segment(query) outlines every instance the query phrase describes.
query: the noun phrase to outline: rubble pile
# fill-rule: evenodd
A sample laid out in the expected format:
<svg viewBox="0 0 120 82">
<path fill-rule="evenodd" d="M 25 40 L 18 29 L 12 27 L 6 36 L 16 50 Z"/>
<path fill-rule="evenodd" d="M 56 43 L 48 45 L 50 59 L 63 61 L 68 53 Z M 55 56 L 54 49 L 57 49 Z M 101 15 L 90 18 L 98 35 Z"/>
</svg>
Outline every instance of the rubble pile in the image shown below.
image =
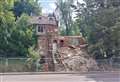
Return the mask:
<svg viewBox="0 0 120 82">
<path fill-rule="evenodd" d="M 62 64 L 66 71 L 79 71 L 83 72 L 92 71 L 98 70 L 98 68 L 97 64 L 95 60 L 89 56 L 85 50 L 81 50 L 80 48 L 73 48 L 67 47 L 63 47 L 58 50 L 58 54 L 61 59 L 62 60 L 60 60 Z"/>
</svg>

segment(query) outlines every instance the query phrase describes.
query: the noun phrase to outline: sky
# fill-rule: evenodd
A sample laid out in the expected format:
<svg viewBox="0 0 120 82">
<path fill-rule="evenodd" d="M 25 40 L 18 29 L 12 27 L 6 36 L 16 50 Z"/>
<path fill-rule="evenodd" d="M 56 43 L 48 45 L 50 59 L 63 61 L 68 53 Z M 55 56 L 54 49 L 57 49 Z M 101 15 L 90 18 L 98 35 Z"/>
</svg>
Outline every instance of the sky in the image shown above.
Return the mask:
<svg viewBox="0 0 120 82">
<path fill-rule="evenodd" d="M 55 2 L 57 0 L 38 0 L 40 1 L 40 5 L 42 8 L 42 13 L 45 14 L 51 13 L 54 12 L 54 11 L 56 7 Z M 78 0 L 79 2 L 83 2 L 83 0 Z"/>
<path fill-rule="evenodd" d="M 40 5 L 42 8 L 42 13 L 44 14 L 48 13 L 52 13 L 55 9 L 56 8 L 55 1 L 56 0 L 40 0 Z"/>
</svg>

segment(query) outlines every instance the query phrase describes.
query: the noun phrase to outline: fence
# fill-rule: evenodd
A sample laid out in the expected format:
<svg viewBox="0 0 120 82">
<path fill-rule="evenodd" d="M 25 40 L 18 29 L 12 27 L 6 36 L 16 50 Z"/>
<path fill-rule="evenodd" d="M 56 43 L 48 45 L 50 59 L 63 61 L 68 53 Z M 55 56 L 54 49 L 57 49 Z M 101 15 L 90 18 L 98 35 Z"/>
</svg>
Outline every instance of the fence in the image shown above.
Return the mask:
<svg viewBox="0 0 120 82">
<path fill-rule="evenodd" d="M 33 66 L 29 66 L 31 65 L 27 62 L 28 58 L 0 58 L 0 72 L 34 72 L 38 70 L 35 65 L 36 65 L 36 64 Z"/>
<path fill-rule="evenodd" d="M 48 71 L 47 66 L 48 65 L 44 63 L 44 64 L 41 63 L 40 65 L 39 61 L 33 62 L 27 60 L 30 58 L 0 58 L 0 72 L 43 72 Z M 99 64 L 97 65 L 101 65 L 105 66 L 101 69 L 106 70 L 104 69 L 108 70 L 110 70 L 105 68 L 109 65 L 110 66 L 114 66 L 120 68 L 120 59 L 119 61 L 120 58 L 112 58 L 110 59 L 103 59 L 97 60 L 95 61 Z M 59 69 L 63 71 L 66 71 L 65 67 L 60 63 L 56 64 L 55 63 L 53 68 L 55 69 Z M 45 59 L 49 61 L 51 59 L 49 58 Z M 59 57 L 58 59 L 60 59 Z"/>
</svg>

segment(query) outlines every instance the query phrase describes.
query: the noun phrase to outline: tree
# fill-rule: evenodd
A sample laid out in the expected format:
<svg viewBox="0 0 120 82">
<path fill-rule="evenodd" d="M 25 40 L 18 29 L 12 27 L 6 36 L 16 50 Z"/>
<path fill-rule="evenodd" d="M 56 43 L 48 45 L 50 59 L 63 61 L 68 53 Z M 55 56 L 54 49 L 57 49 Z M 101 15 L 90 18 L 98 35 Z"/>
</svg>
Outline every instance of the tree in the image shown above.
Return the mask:
<svg viewBox="0 0 120 82">
<path fill-rule="evenodd" d="M 13 11 L 16 17 L 19 17 L 24 13 L 28 14 L 29 16 L 32 15 L 40 15 L 41 13 L 41 8 L 39 2 L 38 4 L 38 0 L 16 0 L 14 4 L 14 6 Z"/>
<path fill-rule="evenodd" d="M 116 55 L 115 56 L 119 54 L 120 46 L 120 42 L 118 42 L 120 37 L 119 35 L 120 31 L 119 23 L 120 11 L 119 5 L 120 1 L 118 0 L 83 0 L 86 2 L 83 7 L 83 4 L 78 4 L 76 8 L 76 10 L 78 14 L 79 23 L 82 34 L 87 40 L 89 45 L 89 52 L 93 54 L 96 58 L 101 58 L 99 57 L 106 58 L 106 57 L 108 58 L 114 55 Z"/>
<path fill-rule="evenodd" d="M 11 35 L 12 35 L 9 41 L 11 44 L 11 49 L 10 47 L 11 50 L 9 51 L 13 51 L 15 53 L 14 56 L 25 56 L 26 57 L 29 52 L 28 53 L 28 48 L 29 48 L 34 45 L 36 44 L 35 29 L 33 29 L 33 28 L 29 26 L 27 21 L 28 21 L 29 16 L 28 16 L 24 14 L 16 21 L 16 28 L 14 30 Z"/>
<path fill-rule="evenodd" d="M 9 43 L 9 38 L 11 38 L 11 34 L 14 28 L 15 27 L 13 21 L 15 20 L 14 17 L 13 13 L 9 10 L 13 7 L 12 2 L 15 0 L 8 1 L 10 0 L 3 1 L 5 0 L 1 0 L 0 3 L 0 44 L 1 42 L 0 47 L 0 54 L 2 55 L 7 54 L 8 49 L 6 48 L 9 46 L 7 46 Z"/>
<path fill-rule="evenodd" d="M 27 54 L 29 54 L 29 50 L 28 50 L 30 47 L 35 45 L 36 44 L 36 40 L 35 29 L 34 29 L 30 26 L 28 24 L 28 20 L 29 16 L 26 14 L 21 14 L 21 16 L 16 20 L 15 21 L 16 17 L 15 19 L 12 9 L 14 8 L 14 0 L 0 0 L 0 56 L 5 57 L 27 57 Z M 32 3 L 32 0 L 31 1 Z"/>
<path fill-rule="evenodd" d="M 57 5 L 57 10 L 59 10 L 60 16 L 60 22 L 62 26 L 60 26 L 64 28 L 62 28 L 63 32 L 65 28 L 65 35 L 70 35 L 71 34 L 71 30 L 73 26 L 71 25 L 73 25 L 72 16 L 72 12 L 71 5 L 73 2 L 73 0 L 64 0 L 66 1 L 62 0 L 58 0 Z"/>
</svg>

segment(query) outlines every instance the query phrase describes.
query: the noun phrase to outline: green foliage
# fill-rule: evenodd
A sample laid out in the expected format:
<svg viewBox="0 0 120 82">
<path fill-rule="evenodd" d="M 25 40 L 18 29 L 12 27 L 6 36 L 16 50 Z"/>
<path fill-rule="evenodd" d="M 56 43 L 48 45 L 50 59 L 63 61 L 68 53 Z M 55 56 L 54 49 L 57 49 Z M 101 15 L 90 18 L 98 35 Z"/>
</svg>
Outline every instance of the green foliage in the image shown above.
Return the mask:
<svg viewBox="0 0 120 82">
<path fill-rule="evenodd" d="M 27 23 L 28 19 L 28 16 L 24 15 L 22 15 L 16 22 L 16 28 L 15 28 L 13 33 L 12 36 L 11 43 L 12 41 L 15 46 L 16 44 L 16 50 L 17 48 L 16 52 L 17 50 L 17 54 L 21 55 L 26 56 L 26 55 L 28 52 L 28 48 L 35 44 L 36 44 L 36 37 L 34 37 L 35 35 L 35 30 L 31 27 L 28 26 L 28 21 Z"/>
<path fill-rule="evenodd" d="M 90 53 L 91 53 L 97 58 L 106 58 L 110 57 L 114 55 L 120 55 L 120 40 L 119 42 L 120 36 L 119 37 L 120 29 L 119 25 L 120 11 L 120 5 L 116 3 L 120 3 L 120 1 L 118 0 L 99 0 L 92 0 L 94 1 L 89 0 L 85 0 L 86 4 L 87 5 L 79 4 L 78 4 L 76 8 L 78 15 L 79 18 L 77 19 L 78 23 L 80 26 L 81 32 L 83 36 L 87 39 L 89 46 L 88 48 Z"/>
<path fill-rule="evenodd" d="M 7 49 L 9 46 L 9 40 L 11 37 L 11 32 L 12 34 L 14 27 L 15 29 L 15 23 L 12 22 L 15 21 L 13 13 L 10 11 L 8 10 L 11 8 L 10 4 L 6 1 L 0 1 L 0 44 L 1 42 L 0 47 L 0 52 L 3 56 L 3 54 L 7 54 L 8 51 L 9 53 L 9 49 Z"/>
<path fill-rule="evenodd" d="M 28 53 L 29 51 L 28 56 L 28 57 L 34 59 L 31 61 L 35 61 L 41 58 L 40 57 L 40 56 L 38 51 L 33 49 L 35 48 L 34 47 L 30 47 L 29 49 L 28 47 Z"/>
<path fill-rule="evenodd" d="M 59 10 L 60 17 L 60 21 L 59 19 L 60 23 L 61 35 L 79 35 L 79 31 L 78 33 L 79 29 L 78 26 L 76 24 L 73 20 L 73 15 L 72 17 L 73 11 L 71 5 L 72 5 L 74 1 L 72 0 L 58 0 L 57 4 L 56 4 L 57 6 L 57 10 Z"/>
<path fill-rule="evenodd" d="M 37 71 L 37 70 L 33 68 L 37 68 L 39 67 L 35 67 L 39 65 L 40 56 L 38 51 L 34 49 L 33 45 L 32 47 L 28 48 L 28 53 L 29 51 L 28 56 L 29 57 L 26 62 L 29 69 L 32 69 Z"/>
<path fill-rule="evenodd" d="M 35 29 L 28 25 L 28 21 L 27 23 L 29 16 L 28 16 L 29 14 L 28 13 L 26 14 L 21 13 L 20 17 L 16 20 L 14 19 L 17 19 L 13 16 L 15 16 L 12 10 L 15 6 L 14 5 L 14 0 L 6 0 L 4 1 L 5 0 L 0 0 L 0 56 L 5 57 L 27 57 L 28 52 L 28 48 L 29 48 L 34 45 L 36 44 L 36 40 Z M 34 3 L 32 1 L 30 2 L 30 0 L 29 1 L 29 3 Z M 15 1 L 19 1 L 17 0 L 15 0 Z"/>
<path fill-rule="evenodd" d="M 23 14 L 21 13 L 25 13 L 29 15 L 29 16 L 32 15 L 40 15 L 41 14 L 41 10 L 40 5 L 37 0 L 16 0 L 14 4 L 14 6 L 13 11 L 16 17 L 19 17 Z"/>
</svg>

